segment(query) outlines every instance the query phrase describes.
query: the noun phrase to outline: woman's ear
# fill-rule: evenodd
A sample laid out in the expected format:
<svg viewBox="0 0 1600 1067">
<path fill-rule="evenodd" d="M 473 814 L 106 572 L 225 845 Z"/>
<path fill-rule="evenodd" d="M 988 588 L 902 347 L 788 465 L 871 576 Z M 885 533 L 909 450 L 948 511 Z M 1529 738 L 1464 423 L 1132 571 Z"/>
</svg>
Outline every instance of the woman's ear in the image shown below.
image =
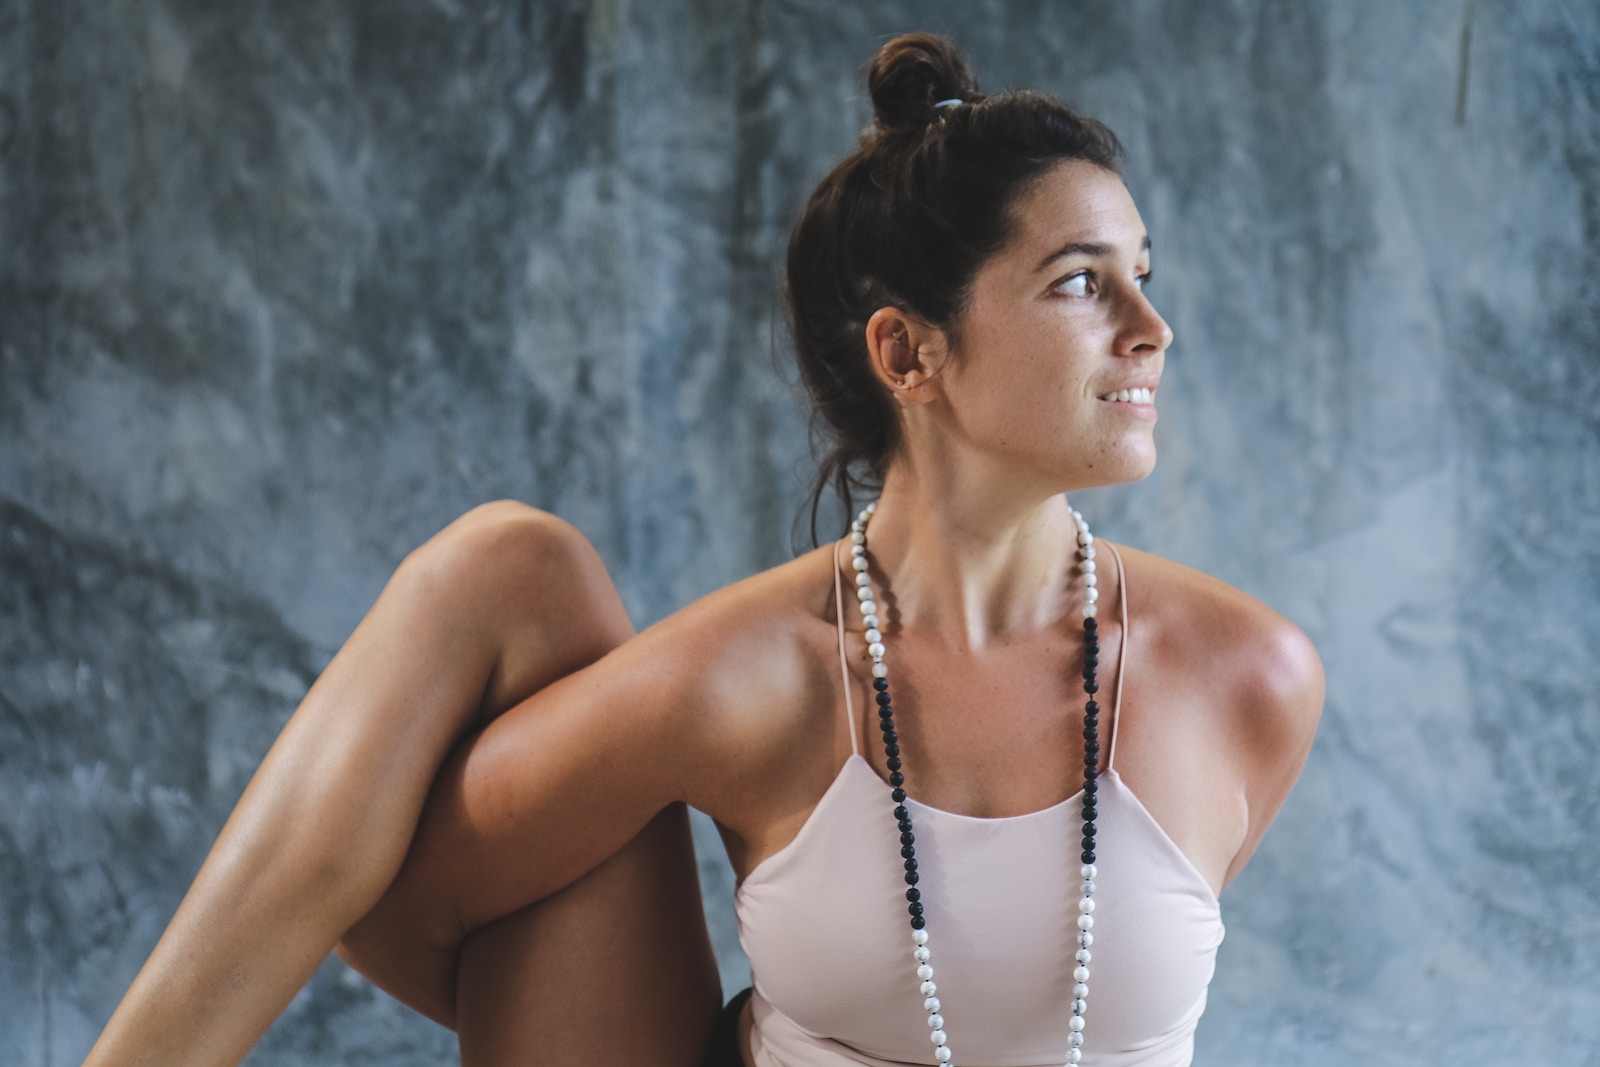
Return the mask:
<svg viewBox="0 0 1600 1067">
<path fill-rule="evenodd" d="M 897 308 L 883 307 L 874 312 L 866 324 L 865 337 L 872 369 L 896 402 L 905 405 L 916 405 L 928 402 L 936 391 L 928 387 L 938 376 L 948 353 L 948 344 L 942 331 Z"/>
</svg>

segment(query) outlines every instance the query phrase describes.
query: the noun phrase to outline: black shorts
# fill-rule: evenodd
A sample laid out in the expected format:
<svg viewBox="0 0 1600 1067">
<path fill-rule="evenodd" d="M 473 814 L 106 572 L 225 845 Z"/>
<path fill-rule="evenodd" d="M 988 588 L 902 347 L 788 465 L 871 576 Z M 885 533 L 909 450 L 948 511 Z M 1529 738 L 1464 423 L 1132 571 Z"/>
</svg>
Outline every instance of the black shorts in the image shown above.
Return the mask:
<svg viewBox="0 0 1600 1067">
<path fill-rule="evenodd" d="M 739 1022 L 744 1005 L 748 1002 L 752 991 L 748 988 L 733 997 L 723 1009 L 716 1022 L 711 1039 L 701 1067 L 746 1067 L 742 1058 L 739 1036 Z"/>
</svg>

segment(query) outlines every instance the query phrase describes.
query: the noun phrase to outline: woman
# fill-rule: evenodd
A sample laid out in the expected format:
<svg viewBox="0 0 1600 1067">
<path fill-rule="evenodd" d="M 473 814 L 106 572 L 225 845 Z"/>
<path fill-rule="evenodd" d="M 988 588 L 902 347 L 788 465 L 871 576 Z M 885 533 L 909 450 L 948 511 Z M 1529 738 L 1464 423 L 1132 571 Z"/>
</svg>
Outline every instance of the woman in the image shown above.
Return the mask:
<svg viewBox="0 0 1600 1067">
<path fill-rule="evenodd" d="M 1145 477 L 1154 463 L 1155 401 L 1171 332 L 1147 299 L 1150 240 L 1118 173 L 1118 145 L 1108 130 L 1035 93 L 985 98 L 948 42 L 912 35 L 884 45 L 868 72 L 877 125 L 814 192 L 790 240 L 787 293 L 797 354 L 816 409 L 835 439 L 818 485 L 882 487 L 845 539 L 711 595 L 635 638 L 593 550 L 560 521 L 511 504 L 469 514 L 410 557 L 270 751 L 177 915 L 88 1062 L 236 1062 L 332 947 L 398 997 L 461 1032 L 463 1062 L 697 1063 L 718 1009 L 681 805 L 691 803 L 716 819 L 740 884 L 736 901 L 756 989 L 721 1015 L 707 1061 L 764 1067 L 893 1062 L 1187 1064 L 1221 929 L 1215 897 L 1246 863 L 1299 771 L 1320 713 L 1321 667 L 1303 635 L 1272 611 L 1212 579 L 1143 553 L 1096 544 L 1062 494 Z"/>
</svg>

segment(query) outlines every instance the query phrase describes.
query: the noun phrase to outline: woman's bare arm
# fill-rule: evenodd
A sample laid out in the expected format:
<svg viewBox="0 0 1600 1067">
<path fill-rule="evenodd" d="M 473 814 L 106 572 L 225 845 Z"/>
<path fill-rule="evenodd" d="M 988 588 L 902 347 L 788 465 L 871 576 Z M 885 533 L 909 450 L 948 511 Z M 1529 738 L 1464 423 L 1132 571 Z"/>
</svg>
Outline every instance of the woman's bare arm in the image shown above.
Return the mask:
<svg viewBox="0 0 1600 1067">
<path fill-rule="evenodd" d="M 432 781 L 451 748 L 506 692 L 527 691 L 587 664 L 627 637 L 632 630 L 592 549 L 567 524 L 518 505 L 500 504 L 478 508 L 405 560 L 366 617 L 308 694 L 252 779 L 171 923 L 86 1061 L 86 1067 L 143 1063 L 169 1065 L 237 1063 L 307 980 L 348 927 L 373 906 L 401 867 Z"/>
</svg>

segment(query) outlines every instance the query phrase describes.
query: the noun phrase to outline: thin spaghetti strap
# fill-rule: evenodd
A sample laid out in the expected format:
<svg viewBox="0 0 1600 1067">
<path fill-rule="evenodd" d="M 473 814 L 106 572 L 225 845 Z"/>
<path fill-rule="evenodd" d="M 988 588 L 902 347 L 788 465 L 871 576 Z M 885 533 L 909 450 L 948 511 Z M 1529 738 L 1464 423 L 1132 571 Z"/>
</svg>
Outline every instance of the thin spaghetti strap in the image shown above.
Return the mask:
<svg viewBox="0 0 1600 1067">
<path fill-rule="evenodd" d="M 1109 542 L 1099 542 L 1109 549 L 1117 564 L 1118 578 L 1118 599 L 1121 628 L 1121 646 L 1118 658 L 1112 714 L 1111 733 L 1107 762 L 1107 770 L 1113 769 L 1117 739 L 1120 735 L 1121 716 L 1120 707 L 1123 695 L 1123 681 L 1125 668 L 1128 662 L 1130 646 L 1130 635 L 1128 623 L 1128 586 L 1125 564 L 1115 545 Z"/>
<path fill-rule="evenodd" d="M 845 697 L 850 740 L 853 755 L 859 755 L 858 742 L 853 709 L 852 686 L 845 646 L 845 637 L 841 571 L 839 556 L 839 549 L 843 544 L 842 540 L 836 544 L 834 556 L 834 580 L 836 599 L 836 623 L 838 634 L 838 643 L 843 689 Z"/>
</svg>

